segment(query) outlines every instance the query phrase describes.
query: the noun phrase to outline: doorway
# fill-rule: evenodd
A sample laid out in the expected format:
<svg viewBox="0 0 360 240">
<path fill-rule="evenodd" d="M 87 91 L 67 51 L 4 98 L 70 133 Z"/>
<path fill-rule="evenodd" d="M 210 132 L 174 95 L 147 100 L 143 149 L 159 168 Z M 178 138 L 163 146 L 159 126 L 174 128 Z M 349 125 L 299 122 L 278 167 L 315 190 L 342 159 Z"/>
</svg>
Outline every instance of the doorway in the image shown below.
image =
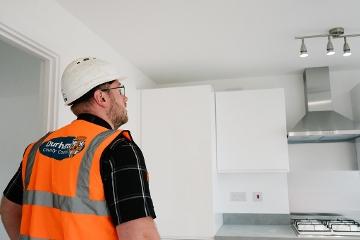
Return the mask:
<svg viewBox="0 0 360 240">
<path fill-rule="evenodd" d="M 1 112 L 0 123 L 0 148 L 1 152 L 0 161 L 0 189 L 2 193 L 19 166 L 26 146 L 35 141 L 47 132 L 57 127 L 57 102 L 59 90 L 57 86 L 59 57 L 51 51 L 0 23 L 0 106 Z M 0 224 L 0 239 L 9 239 L 2 224 Z"/>
<path fill-rule="evenodd" d="M 16 171 L 20 163 L 24 149 L 30 143 L 41 137 L 41 134 L 44 134 L 45 128 L 41 122 L 40 93 L 40 75 L 41 59 L 31 55 L 9 44 L 4 41 L 0 40 L 0 80 L 1 84 L 0 91 L 0 107 L 2 114 L 0 128 L 1 163 L 0 172 L 0 190 L 4 190 L 8 182 Z M 5 235 L 0 239 L 7 239 Z"/>
</svg>

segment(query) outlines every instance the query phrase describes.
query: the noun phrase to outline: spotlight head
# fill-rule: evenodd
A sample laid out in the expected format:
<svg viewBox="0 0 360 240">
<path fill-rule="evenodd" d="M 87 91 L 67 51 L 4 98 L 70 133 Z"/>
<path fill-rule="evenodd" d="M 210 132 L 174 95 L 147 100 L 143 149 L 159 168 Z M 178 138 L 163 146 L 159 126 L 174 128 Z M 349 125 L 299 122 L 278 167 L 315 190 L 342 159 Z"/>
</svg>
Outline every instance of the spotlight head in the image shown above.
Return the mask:
<svg viewBox="0 0 360 240">
<path fill-rule="evenodd" d="M 350 48 L 348 43 L 347 42 L 346 37 L 344 37 L 344 40 L 343 53 L 344 51 L 343 56 L 350 56 L 351 54 Z"/>
<path fill-rule="evenodd" d="M 299 56 L 303 58 L 308 56 L 307 49 L 304 42 L 304 39 L 302 39 L 302 42 L 300 50 L 300 54 Z"/>
<path fill-rule="evenodd" d="M 330 36 L 328 36 L 327 51 L 327 55 L 334 55 L 335 53 L 333 45 L 331 41 L 331 40 Z"/>
</svg>

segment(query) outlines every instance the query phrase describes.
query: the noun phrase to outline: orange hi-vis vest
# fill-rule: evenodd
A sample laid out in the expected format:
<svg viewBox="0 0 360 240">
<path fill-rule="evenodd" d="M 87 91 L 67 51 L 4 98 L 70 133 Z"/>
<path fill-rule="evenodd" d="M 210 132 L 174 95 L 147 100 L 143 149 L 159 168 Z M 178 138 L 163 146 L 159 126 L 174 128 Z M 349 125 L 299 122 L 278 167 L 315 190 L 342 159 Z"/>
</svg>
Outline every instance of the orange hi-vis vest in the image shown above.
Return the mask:
<svg viewBox="0 0 360 240">
<path fill-rule="evenodd" d="M 119 135 L 121 131 L 110 130 L 98 125 L 82 120 L 75 120 L 70 124 L 54 132 L 49 133 L 37 142 L 30 145 L 25 152 L 22 163 L 22 175 L 24 190 L 20 236 L 21 240 L 64 239 L 88 240 L 93 239 L 99 240 L 118 239 L 115 227 L 111 221 L 105 199 L 100 170 L 100 158 L 105 148 Z M 123 131 L 125 137 L 130 138 L 127 131 Z"/>
</svg>

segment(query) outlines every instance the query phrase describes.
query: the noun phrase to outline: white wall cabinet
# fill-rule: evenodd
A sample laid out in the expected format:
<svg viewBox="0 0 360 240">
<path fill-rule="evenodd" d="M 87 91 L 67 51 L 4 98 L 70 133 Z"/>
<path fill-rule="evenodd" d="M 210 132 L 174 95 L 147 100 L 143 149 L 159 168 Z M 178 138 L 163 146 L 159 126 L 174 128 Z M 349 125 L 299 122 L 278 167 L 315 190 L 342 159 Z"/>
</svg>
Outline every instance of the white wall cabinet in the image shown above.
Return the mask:
<svg viewBox="0 0 360 240">
<path fill-rule="evenodd" d="M 266 89 L 261 90 L 225 91 L 216 93 L 216 114 L 217 136 L 217 166 L 219 172 L 285 172 L 289 170 L 288 152 L 285 107 L 285 99 L 283 89 Z"/>
<path fill-rule="evenodd" d="M 194 87 L 182 87 L 141 90 L 141 143 L 150 177 L 150 188 L 157 215 L 156 219 L 160 234 L 163 239 L 210 239 L 215 235 L 217 228 L 221 225 L 214 223 L 217 221 L 214 210 L 214 181 L 216 173 L 215 111 L 214 93 L 211 86 L 198 86 Z"/>
</svg>

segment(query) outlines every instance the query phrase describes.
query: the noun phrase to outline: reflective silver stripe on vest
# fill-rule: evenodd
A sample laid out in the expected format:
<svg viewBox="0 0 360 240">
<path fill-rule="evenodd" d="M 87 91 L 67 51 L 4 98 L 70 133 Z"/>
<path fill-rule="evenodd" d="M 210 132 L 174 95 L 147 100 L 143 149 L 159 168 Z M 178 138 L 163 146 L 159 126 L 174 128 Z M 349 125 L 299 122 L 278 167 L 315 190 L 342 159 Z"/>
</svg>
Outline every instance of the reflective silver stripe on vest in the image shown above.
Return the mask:
<svg viewBox="0 0 360 240">
<path fill-rule="evenodd" d="M 24 183 L 25 183 L 24 189 L 27 189 L 28 185 L 30 181 L 30 178 L 33 166 L 35 160 L 35 156 L 36 152 L 39 148 L 41 144 L 44 140 L 51 132 L 48 132 L 48 133 L 36 142 L 31 149 L 27 159 L 26 167 L 25 172 L 25 179 Z"/>
<path fill-rule="evenodd" d="M 19 240 L 49 240 L 45 238 L 39 238 L 33 237 L 22 235 L 21 234 Z"/>
<path fill-rule="evenodd" d="M 101 216 L 108 216 L 108 211 L 105 201 L 96 201 L 82 198 L 74 197 L 70 197 L 56 194 L 42 191 L 28 191 L 24 193 L 24 197 L 23 204 L 28 204 L 41 206 L 45 206 L 58 209 L 63 211 L 70 212 L 86 214 L 93 214 Z"/>
<path fill-rule="evenodd" d="M 115 131 L 113 130 L 108 130 L 97 135 L 90 144 L 87 150 L 84 154 L 82 160 L 81 159 L 80 169 L 77 181 L 77 189 L 76 196 L 80 198 L 89 198 L 89 180 L 90 170 L 95 152 L 97 148 L 104 140 L 105 139 Z"/>
<path fill-rule="evenodd" d="M 65 196 L 43 191 L 37 191 L 33 190 L 24 192 L 23 201 L 24 204 L 43 206 L 54 208 L 68 212 L 88 214 L 92 214 L 100 216 L 108 216 L 108 209 L 105 201 L 98 201 L 89 199 L 89 182 L 90 170 L 96 149 L 106 138 L 115 132 L 114 130 L 108 130 L 97 135 L 91 142 L 81 160 L 77 182 L 76 197 L 71 197 Z M 28 162 L 30 161 L 33 166 L 35 160 L 35 153 L 44 139 L 43 137 L 35 144 L 31 150 L 34 154 L 29 154 Z M 31 165 L 30 171 L 26 171 L 26 177 L 30 180 L 32 169 Z"/>
</svg>

